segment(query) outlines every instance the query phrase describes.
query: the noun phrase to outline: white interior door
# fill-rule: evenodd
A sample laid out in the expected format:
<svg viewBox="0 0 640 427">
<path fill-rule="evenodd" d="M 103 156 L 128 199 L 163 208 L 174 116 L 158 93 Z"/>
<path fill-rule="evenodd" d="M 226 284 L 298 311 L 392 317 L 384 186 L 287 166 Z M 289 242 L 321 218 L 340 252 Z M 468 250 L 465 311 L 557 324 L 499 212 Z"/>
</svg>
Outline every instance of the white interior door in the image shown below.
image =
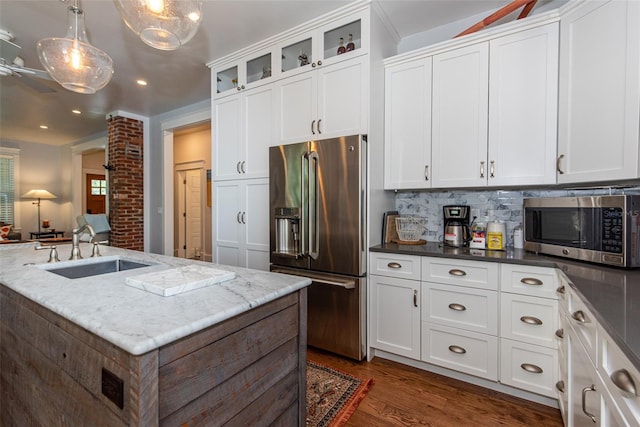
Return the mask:
<svg viewBox="0 0 640 427">
<path fill-rule="evenodd" d="M 200 258 L 203 245 L 202 240 L 203 235 L 202 230 L 203 221 L 202 184 L 202 170 L 196 169 L 194 170 L 187 170 L 185 175 L 185 211 L 186 215 L 185 222 L 186 247 L 185 252 L 187 258 Z"/>
</svg>

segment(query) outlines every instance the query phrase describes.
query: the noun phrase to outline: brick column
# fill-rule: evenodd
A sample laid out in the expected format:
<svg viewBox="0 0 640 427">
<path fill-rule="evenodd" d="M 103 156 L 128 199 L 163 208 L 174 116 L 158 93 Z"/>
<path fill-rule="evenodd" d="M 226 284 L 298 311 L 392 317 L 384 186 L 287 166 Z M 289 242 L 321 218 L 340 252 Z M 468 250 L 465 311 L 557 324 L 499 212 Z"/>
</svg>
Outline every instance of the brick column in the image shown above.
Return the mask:
<svg viewBox="0 0 640 427">
<path fill-rule="evenodd" d="M 111 246 L 144 251 L 143 216 L 143 122 L 134 119 L 118 116 L 108 119 L 108 155 L 110 168 L 109 175 L 109 219 L 111 228 L 110 239 Z"/>
</svg>

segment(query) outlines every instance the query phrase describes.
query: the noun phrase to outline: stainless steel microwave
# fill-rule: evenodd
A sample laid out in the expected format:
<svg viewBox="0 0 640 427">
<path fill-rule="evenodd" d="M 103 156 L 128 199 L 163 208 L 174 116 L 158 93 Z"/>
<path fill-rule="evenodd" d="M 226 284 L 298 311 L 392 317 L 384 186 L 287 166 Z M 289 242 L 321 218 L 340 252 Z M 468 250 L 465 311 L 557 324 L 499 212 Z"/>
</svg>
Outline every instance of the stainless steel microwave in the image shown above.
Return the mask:
<svg viewBox="0 0 640 427">
<path fill-rule="evenodd" d="M 621 267 L 640 267 L 640 195 L 611 195 L 606 196 L 540 198 L 524 199 L 524 248 L 529 251 Z"/>
</svg>

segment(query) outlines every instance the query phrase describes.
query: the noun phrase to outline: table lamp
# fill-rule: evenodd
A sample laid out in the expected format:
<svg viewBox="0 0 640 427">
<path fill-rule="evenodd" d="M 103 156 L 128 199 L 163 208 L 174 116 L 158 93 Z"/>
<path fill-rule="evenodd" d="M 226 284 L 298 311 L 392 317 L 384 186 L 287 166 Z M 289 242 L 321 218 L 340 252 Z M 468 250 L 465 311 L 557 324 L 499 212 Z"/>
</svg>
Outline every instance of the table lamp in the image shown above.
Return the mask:
<svg viewBox="0 0 640 427">
<path fill-rule="evenodd" d="M 40 209 L 41 199 L 53 199 L 57 198 L 56 196 L 46 190 L 42 189 L 33 189 L 22 195 L 22 198 L 28 198 L 37 199 L 37 202 L 31 203 L 37 205 L 38 221 L 38 233 L 42 232 L 41 231 Z"/>
</svg>

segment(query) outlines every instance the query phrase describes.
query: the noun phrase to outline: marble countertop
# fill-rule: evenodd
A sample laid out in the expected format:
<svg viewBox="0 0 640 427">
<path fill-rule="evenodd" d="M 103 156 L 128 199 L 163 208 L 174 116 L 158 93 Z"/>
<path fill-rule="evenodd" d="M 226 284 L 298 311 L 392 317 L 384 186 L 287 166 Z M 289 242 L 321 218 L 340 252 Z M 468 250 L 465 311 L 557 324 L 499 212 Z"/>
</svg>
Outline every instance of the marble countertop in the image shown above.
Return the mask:
<svg viewBox="0 0 640 427">
<path fill-rule="evenodd" d="M 640 371 L 640 330 L 636 325 L 640 317 L 640 269 L 624 269 L 536 254 L 519 249 L 509 248 L 505 251 L 496 251 L 450 247 L 437 243 L 430 242 L 424 245 L 401 245 L 390 243 L 372 247 L 369 251 L 425 256 L 455 258 L 460 259 L 529 265 L 561 269 L 569 279 L 572 287 L 579 295 L 596 317 L 598 321 L 634 365 Z"/>
<path fill-rule="evenodd" d="M 288 275 L 260 271 L 109 247 L 100 247 L 103 258 L 123 257 L 130 260 L 154 264 L 148 267 L 76 279 L 69 279 L 45 270 L 52 265 L 47 263 L 49 250 L 37 251 L 32 244 L 8 245 L 0 250 L 0 283 L 134 355 L 140 355 L 305 287 L 312 283 L 309 279 Z M 189 265 L 199 265 L 234 272 L 236 278 L 176 295 L 163 296 L 126 285 L 126 278 L 181 267 Z M 81 243 L 80 248 L 86 258 L 77 262 L 91 263 L 91 245 Z M 71 251 L 71 245 L 57 245 L 61 260 L 66 259 Z M 64 261 L 56 264 L 60 266 L 69 263 Z"/>
</svg>

